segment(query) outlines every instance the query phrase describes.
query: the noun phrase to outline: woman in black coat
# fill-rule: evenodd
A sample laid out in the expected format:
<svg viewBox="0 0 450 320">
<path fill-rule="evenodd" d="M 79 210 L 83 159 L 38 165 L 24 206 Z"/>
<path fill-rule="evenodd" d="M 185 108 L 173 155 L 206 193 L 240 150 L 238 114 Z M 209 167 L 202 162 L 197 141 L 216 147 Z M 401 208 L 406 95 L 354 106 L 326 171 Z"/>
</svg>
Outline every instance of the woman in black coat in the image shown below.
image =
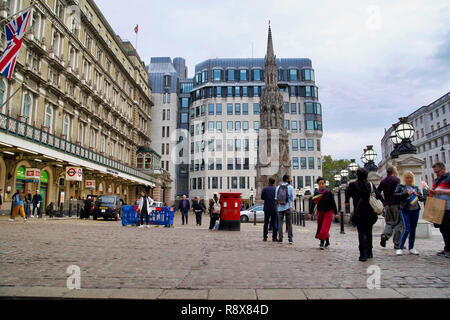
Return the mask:
<svg viewBox="0 0 450 320">
<path fill-rule="evenodd" d="M 357 170 L 357 181 L 350 183 L 345 196 L 345 203 L 347 206 L 351 197 L 353 199 L 354 211 L 351 222 L 357 226 L 359 241 L 360 261 L 367 261 L 367 259 L 373 258 L 372 245 L 372 229 L 378 218 L 378 217 L 369 202 L 371 193 L 375 192 L 376 198 L 384 202 L 384 199 L 373 184 L 368 182 L 368 171 L 361 168 Z"/>
</svg>

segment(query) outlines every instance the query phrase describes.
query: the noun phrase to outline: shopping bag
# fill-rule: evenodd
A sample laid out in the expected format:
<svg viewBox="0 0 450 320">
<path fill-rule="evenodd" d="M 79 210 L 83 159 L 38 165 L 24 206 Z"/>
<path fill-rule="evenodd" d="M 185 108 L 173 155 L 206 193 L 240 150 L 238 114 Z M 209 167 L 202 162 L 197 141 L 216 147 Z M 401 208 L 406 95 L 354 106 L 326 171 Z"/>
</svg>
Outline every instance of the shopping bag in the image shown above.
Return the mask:
<svg viewBox="0 0 450 320">
<path fill-rule="evenodd" d="M 445 213 L 446 205 L 446 200 L 439 199 L 437 198 L 429 197 L 426 202 L 424 211 L 422 217 L 425 220 L 438 225 L 442 224 L 443 218 Z"/>
</svg>

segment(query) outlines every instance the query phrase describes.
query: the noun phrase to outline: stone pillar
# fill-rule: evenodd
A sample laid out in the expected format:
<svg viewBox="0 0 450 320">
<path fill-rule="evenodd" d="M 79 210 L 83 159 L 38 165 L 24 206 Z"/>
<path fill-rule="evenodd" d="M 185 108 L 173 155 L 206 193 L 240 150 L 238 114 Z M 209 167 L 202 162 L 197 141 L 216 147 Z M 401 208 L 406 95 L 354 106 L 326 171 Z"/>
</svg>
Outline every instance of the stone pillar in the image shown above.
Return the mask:
<svg viewBox="0 0 450 320">
<path fill-rule="evenodd" d="M 165 188 L 164 193 L 164 202 L 169 206 L 171 205 L 174 199 L 171 199 L 171 195 L 172 189 L 170 188 Z"/>
<path fill-rule="evenodd" d="M 161 186 L 157 185 L 153 190 L 153 200 L 158 201 L 162 201 L 162 190 Z"/>
</svg>

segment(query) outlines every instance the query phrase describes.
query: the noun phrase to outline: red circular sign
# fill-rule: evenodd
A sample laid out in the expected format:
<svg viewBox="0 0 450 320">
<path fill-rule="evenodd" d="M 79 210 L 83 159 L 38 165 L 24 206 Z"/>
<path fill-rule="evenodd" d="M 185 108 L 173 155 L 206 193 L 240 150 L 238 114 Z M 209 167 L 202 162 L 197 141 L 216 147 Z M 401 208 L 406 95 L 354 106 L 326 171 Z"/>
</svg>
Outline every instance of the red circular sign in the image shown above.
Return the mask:
<svg viewBox="0 0 450 320">
<path fill-rule="evenodd" d="M 74 168 L 70 168 L 67 172 L 68 175 L 72 177 L 73 176 L 76 174 L 76 170 Z"/>
</svg>

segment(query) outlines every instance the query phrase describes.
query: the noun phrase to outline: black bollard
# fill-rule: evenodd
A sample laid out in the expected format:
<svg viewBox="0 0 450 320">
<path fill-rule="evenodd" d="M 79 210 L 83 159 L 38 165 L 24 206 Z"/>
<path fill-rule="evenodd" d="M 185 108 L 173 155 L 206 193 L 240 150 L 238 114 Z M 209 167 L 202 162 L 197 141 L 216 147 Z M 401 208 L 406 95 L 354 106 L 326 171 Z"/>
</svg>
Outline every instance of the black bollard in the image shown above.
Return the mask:
<svg viewBox="0 0 450 320">
<path fill-rule="evenodd" d="M 256 227 L 256 210 L 254 213 L 254 224 Z"/>
<path fill-rule="evenodd" d="M 340 233 L 343 234 L 345 234 L 344 229 L 344 213 L 341 209 L 340 214 L 340 223 L 341 229 Z"/>
</svg>

